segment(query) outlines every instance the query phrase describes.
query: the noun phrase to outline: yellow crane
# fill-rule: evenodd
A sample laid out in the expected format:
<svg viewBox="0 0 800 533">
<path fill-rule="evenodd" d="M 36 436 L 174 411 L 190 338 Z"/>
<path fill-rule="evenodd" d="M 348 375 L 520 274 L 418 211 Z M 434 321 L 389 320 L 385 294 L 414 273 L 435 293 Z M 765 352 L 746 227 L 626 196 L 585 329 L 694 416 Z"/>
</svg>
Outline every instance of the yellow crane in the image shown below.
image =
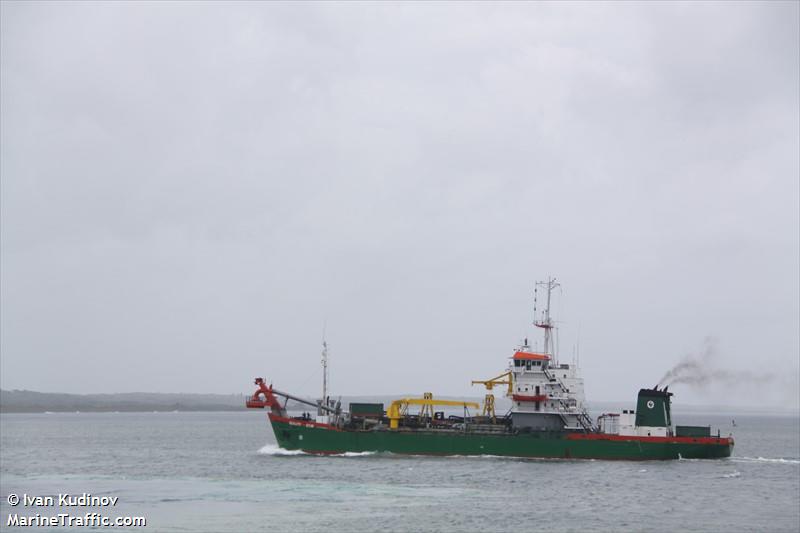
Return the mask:
<svg viewBox="0 0 800 533">
<path fill-rule="evenodd" d="M 425 393 L 423 398 L 404 398 L 393 401 L 387 410 L 387 416 L 390 421 L 390 429 L 397 429 L 400 421 L 406 413 L 409 405 L 417 405 L 422 406 L 421 415 L 428 412 L 433 413 L 433 405 L 448 406 L 457 406 L 466 408 L 470 407 L 476 409 L 480 407 L 479 403 L 471 402 L 433 399 L 432 393 Z"/>
<path fill-rule="evenodd" d="M 484 405 L 482 415 L 491 418 L 493 423 L 496 423 L 495 400 L 492 390 L 495 385 L 508 385 L 508 394 L 509 396 L 513 394 L 513 386 L 512 375 L 510 371 L 509 371 L 488 380 L 474 380 L 470 383 L 473 385 L 480 384 L 485 385 L 487 391 L 491 391 L 485 395 Z"/>
</svg>

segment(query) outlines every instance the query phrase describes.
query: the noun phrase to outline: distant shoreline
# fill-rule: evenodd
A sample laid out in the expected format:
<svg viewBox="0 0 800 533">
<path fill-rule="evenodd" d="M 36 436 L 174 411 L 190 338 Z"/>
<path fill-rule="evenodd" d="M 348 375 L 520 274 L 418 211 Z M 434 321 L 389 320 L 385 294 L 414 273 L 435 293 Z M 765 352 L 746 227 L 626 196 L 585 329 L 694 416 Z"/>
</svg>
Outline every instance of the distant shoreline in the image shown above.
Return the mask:
<svg viewBox="0 0 800 533">
<path fill-rule="evenodd" d="M 86 394 L 45 393 L 23 390 L 0 390 L 0 413 L 89 412 L 148 412 L 157 411 L 161 412 L 180 411 L 236 411 L 244 409 L 245 395 L 182 394 L 170 393 L 131 393 L 109 394 Z"/>
<path fill-rule="evenodd" d="M 93 408 L 73 409 L 54 407 L 46 410 L 38 407 L 16 407 L 8 408 L 0 407 L 0 414 L 33 414 L 62 413 L 138 413 L 157 412 L 161 413 L 178 412 L 233 412 L 245 410 L 242 408 L 223 406 L 193 407 L 179 406 L 181 407 L 159 406 L 149 408 L 137 406 L 133 406 L 128 408 L 122 407 L 118 408 L 114 407 L 101 407 Z"/>
</svg>

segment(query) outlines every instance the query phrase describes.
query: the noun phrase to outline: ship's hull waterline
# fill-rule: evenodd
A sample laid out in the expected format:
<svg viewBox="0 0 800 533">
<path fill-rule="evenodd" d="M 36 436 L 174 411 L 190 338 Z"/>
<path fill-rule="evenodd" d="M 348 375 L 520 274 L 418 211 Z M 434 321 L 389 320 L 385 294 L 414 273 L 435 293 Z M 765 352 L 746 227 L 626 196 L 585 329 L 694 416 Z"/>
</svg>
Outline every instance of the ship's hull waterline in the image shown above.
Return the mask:
<svg viewBox="0 0 800 533">
<path fill-rule="evenodd" d="M 625 460 L 709 459 L 730 457 L 734 441 L 727 437 L 647 437 L 608 435 L 565 431 L 491 434 L 470 432 L 416 430 L 412 431 L 363 431 L 341 430 L 330 426 L 269 415 L 278 445 L 287 450 L 300 450 L 315 454 L 339 454 L 349 452 L 385 452 L 408 455 L 421 455 L 502 456 L 528 458 L 548 458 Z"/>
</svg>

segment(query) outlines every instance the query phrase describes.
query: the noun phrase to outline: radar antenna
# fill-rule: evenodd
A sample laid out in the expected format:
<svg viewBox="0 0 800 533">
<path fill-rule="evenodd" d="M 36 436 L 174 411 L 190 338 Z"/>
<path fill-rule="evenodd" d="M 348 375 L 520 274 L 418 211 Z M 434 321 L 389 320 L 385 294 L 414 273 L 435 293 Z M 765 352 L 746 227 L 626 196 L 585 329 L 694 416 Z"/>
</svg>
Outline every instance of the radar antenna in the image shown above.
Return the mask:
<svg viewBox="0 0 800 533">
<path fill-rule="evenodd" d="M 550 315 L 551 297 L 552 290 L 561 285 L 557 282 L 555 278 L 548 278 L 547 282 L 536 282 L 534 294 L 534 326 L 544 329 L 544 344 L 543 353 L 551 356 L 555 366 L 557 363 L 557 354 L 554 353 L 552 330 L 554 326 Z M 545 309 L 543 311 L 541 317 L 537 319 L 537 306 L 538 290 L 540 286 L 546 291 L 547 296 Z"/>
</svg>

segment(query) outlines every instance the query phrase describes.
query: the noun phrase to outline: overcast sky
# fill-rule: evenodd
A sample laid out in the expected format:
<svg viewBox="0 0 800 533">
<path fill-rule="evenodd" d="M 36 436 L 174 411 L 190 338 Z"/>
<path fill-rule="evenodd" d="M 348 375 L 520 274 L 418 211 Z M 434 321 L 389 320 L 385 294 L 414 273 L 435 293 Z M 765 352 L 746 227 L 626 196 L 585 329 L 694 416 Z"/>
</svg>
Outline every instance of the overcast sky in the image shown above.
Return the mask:
<svg viewBox="0 0 800 533">
<path fill-rule="evenodd" d="M 531 326 L 533 283 L 552 274 L 562 283 L 555 302 L 562 362 L 571 360 L 578 344 L 588 400 L 631 400 L 686 355 L 703 351 L 706 337 L 716 338 L 713 365 L 743 378 L 701 390 L 676 385 L 676 402 L 797 406 L 800 350 L 800 198 L 799 21 L 798 2 L 753 3 L 374 3 L 2 3 L 2 277 L 1 388 L 69 392 L 252 392 L 252 378 L 262 375 L 284 390 L 313 395 L 320 387 L 320 342 L 326 323 L 333 394 L 484 394 L 468 381 L 498 375 L 522 338 L 541 339 Z"/>
</svg>

